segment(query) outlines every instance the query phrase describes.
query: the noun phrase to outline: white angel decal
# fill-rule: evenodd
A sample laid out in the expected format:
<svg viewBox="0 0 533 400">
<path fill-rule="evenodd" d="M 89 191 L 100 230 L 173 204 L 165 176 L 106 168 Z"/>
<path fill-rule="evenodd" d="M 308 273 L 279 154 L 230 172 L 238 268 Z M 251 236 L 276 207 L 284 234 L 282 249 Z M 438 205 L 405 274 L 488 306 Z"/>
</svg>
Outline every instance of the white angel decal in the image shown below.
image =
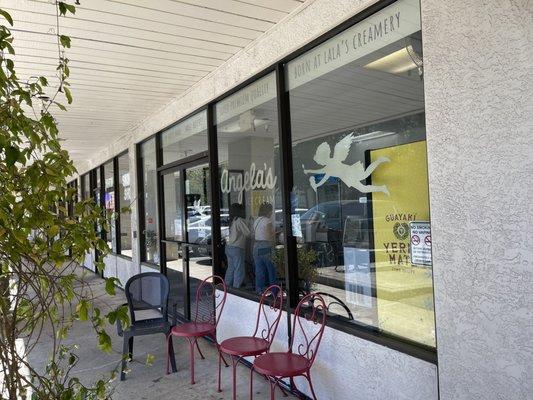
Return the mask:
<svg viewBox="0 0 533 400">
<path fill-rule="evenodd" d="M 319 145 L 313 158 L 316 163 L 325 167 L 314 170 L 308 170 L 302 165 L 305 174 L 324 174 L 321 180 L 317 183 L 314 176 L 309 177 L 310 184 L 315 191 L 318 187 L 322 185 L 331 177 L 336 177 L 343 181 L 347 186 L 354 188 L 363 193 L 378 192 L 382 192 L 389 195 L 388 189 L 385 184 L 380 186 L 374 185 L 365 185 L 361 182 L 369 176 L 380 164 L 391 161 L 386 157 L 380 157 L 372 163 L 365 169 L 360 161 L 352 165 L 347 165 L 344 162 L 348 156 L 351 145 L 354 140 L 354 135 L 351 133 L 335 144 L 333 157 L 330 157 L 331 149 L 328 143 L 324 142 Z"/>
</svg>

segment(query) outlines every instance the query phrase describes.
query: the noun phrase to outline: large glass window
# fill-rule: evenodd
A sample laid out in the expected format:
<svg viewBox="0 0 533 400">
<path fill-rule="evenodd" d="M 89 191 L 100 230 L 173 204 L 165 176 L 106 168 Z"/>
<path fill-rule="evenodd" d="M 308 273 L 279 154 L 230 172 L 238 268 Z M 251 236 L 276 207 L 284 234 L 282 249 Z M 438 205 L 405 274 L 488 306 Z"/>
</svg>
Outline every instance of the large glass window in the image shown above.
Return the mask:
<svg viewBox="0 0 533 400">
<path fill-rule="evenodd" d="M 144 256 L 143 261 L 159 264 L 160 260 L 159 251 L 159 241 L 157 208 L 157 173 L 156 146 L 155 137 L 141 144 L 140 149 L 140 161 L 142 182 L 141 189 L 143 204 L 143 209 L 144 215 L 140 218 L 143 218 L 144 229 L 142 233 L 142 243 Z"/>
<path fill-rule="evenodd" d="M 120 243 L 119 249 L 121 254 L 125 256 L 132 257 L 132 242 L 131 215 L 130 211 L 123 211 L 123 209 L 131 207 L 132 197 L 131 193 L 130 172 L 129 154 L 125 153 L 117 157 L 118 173 L 118 193 L 120 216 L 120 233 L 119 237 Z"/>
<path fill-rule="evenodd" d="M 69 199 L 67 203 L 67 214 L 70 218 L 75 216 L 75 214 L 74 210 L 75 204 L 78 200 L 78 196 L 76 192 L 74 199 Z M 77 193 L 77 189 L 78 187 L 77 185 L 77 179 L 74 180 L 68 183 L 68 188 L 75 189 Z"/>
<path fill-rule="evenodd" d="M 301 293 L 311 290 L 324 292 L 332 314 L 341 319 L 371 326 L 392 334 L 430 346 L 435 346 L 435 334 L 429 224 L 428 184 L 424 103 L 422 37 L 420 29 L 419 0 L 400 0 L 290 62 L 285 68 L 290 100 L 293 170 L 292 215 L 293 231 L 298 243 L 298 268 Z"/>
<path fill-rule="evenodd" d="M 202 111 L 162 132 L 161 136 L 162 156 L 163 165 L 170 163 L 207 150 L 207 111 Z"/>
<path fill-rule="evenodd" d="M 96 204 L 100 207 L 102 207 L 102 188 L 101 171 L 101 167 L 96 167 L 92 172 L 92 176 L 91 189 L 93 194 L 93 198 Z M 99 222 L 96 227 L 96 231 L 100 237 L 104 237 L 103 232 L 102 226 Z"/>
<path fill-rule="evenodd" d="M 282 232 L 283 224 L 278 133 L 278 113 L 276 99 L 276 84 L 275 75 L 271 73 L 216 104 L 215 109 L 221 194 L 221 234 L 224 244 L 225 265 L 224 272 L 227 285 L 259 293 L 271 283 L 284 283 L 282 261 L 279 256 L 282 252 Z"/>
<path fill-rule="evenodd" d="M 108 229 L 106 233 L 106 238 L 108 246 L 112 249 L 112 252 L 117 253 L 116 240 L 115 208 L 115 193 L 114 170 L 114 164 L 112 160 L 104 164 L 104 204 L 106 216 L 108 223 Z"/>
<path fill-rule="evenodd" d="M 86 200 L 90 198 L 90 175 L 91 174 L 87 173 L 81 176 L 81 196 L 82 200 Z"/>
</svg>

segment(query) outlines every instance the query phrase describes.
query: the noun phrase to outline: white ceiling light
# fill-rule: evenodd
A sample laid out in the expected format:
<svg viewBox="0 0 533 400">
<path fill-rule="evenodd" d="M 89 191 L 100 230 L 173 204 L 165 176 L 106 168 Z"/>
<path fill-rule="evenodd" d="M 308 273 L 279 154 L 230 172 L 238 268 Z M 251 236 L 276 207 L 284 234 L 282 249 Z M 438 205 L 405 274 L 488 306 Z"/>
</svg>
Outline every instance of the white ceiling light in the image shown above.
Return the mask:
<svg viewBox="0 0 533 400">
<path fill-rule="evenodd" d="M 254 130 L 258 128 L 271 122 L 269 119 L 261 118 L 254 118 L 251 124 L 244 124 L 242 120 L 234 121 L 217 127 L 217 132 L 229 133 L 246 132 L 249 130 Z M 265 130 L 265 131 L 269 131 L 268 130 L 267 126 Z"/>
<path fill-rule="evenodd" d="M 414 50 L 411 45 L 409 45 L 401 49 L 376 60 L 364 66 L 364 68 L 372 69 L 395 74 L 400 74 L 418 67 L 418 66 L 413 59 L 412 55 L 415 54 Z"/>
<path fill-rule="evenodd" d="M 356 143 L 372 139 L 375 139 L 390 136 L 395 134 L 397 132 L 372 131 L 374 132 L 371 132 L 355 136 L 352 140 L 355 144 Z"/>
</svg>

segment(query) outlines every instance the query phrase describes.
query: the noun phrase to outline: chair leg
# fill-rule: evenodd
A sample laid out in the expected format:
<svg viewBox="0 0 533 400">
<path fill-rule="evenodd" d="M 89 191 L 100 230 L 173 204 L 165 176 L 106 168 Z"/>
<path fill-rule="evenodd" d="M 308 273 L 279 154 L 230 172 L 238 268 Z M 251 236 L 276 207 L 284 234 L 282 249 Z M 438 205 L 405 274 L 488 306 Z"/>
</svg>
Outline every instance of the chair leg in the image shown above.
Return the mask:
<svg viewBox="0 0 533 400">
<path fill-rule="evenodd" d="M 270 377 L 269 376 L 270 390 L 270 396 L 271 400 L 275 400 L 275 392 L 276 382 L 274 378 Z"/>
<path fill-rule="evenodd" d="M 166 336 L 166 373 L 167 375 L 170 374 L 169 366 L 170 352 L 170 345 L 171 335 L 169 334 L 167 335 Z"/>
<path fill-rule="evenodd" d="M 220 349 L 219 345 L 217 343 L 217 348 L 222 358 L 223 363 L 224 361 L 225 367 L 226 367 L 230 366 L 229 365 L 226 361 L 223 354 Z"/>
<path fill-rule="evenodd" d="M 232 365 L 232 373 L 233 393 L 233 400 L 236 400 L 236 369 L 238 361 L 238 357 L 232 356 L 231 355 Z"/>
<path fill-rule="evenodd" d="M 253 400 L 253 373 L 254 371 L 253 364 L 250 369 L 250 400 Z"/>
<path fill-rule="evenodd" d="M 230 366 L 229 365 L 226 361 L 223 354 L 220 349 L 220 346 L 217 340 L 216 335 L 215 333 L 214 335 L 210 335 L 210 336 L 214 342 L 217 349 L 222 358 L 223 363 L 224 361 L 225 367 L 226 367 Z"/>
<path fill-rule="evenodd" d="M 170 335 L 169 345 L 170 355 L 170 360 L 172 368 L 172 372 L 174 373 L 177 372 L 177 367 L 175 357 L 175 353 L 174 353 L 172 336 Z"/>
<path fill-rule="evenodd" d="M 134 336 L 130 337 L 128 342 L 129 346 L 129 355 L 128 357 L 130 362 L 133 358 L 133 350 Z"/>
<path fill-rule="evenodd" d="M 218 384 L 217 391 L 220 393 L 222 391 L 221 388 L 221 361 L 222 355 L 220 351 L 219 350 L 218 357 Z"/>
<path fill-rule="evenodd" d="M 194 375 L 194 350 L 196 339 L 197 338 L 190 339 L 189 337 L 190 353 L 190 370 L 191 384 L 195 384 Z"/>
<path fill-rule="evenodd" d="M 128 343 L 129 341 L 127 337 L 124 337 L 123 346 L 122 356 L 121 367 L 121 371 L 120 380 L 123 381 L 125 380 L 125 372 L 127 364 L 127 359 L 129 354 L 128 351 Z"/>
<path fill-rule="evenodd" d="M 173 373 L 177 372 L 177 370 L 174 351 L 173 346 L 172 336 L 170 333 L 166 335 L 167 354 L 166 355 L 166 375 L 170 374 L 169 365 L 169 360 L 172 367 L 172 371 Z"/>
<path fill-rule="evenodd" d="M 196 346 L 202 360 L 206 358 L 204 356 L 200 349 L 198 341 L 196 339 L 195 344 L 196 342 Z"/>
<path fill-rule="evenodd" d="M 313 387 L 311 378 L 310 371 L 307 371 L 307 374 L 304 374 L 304 376 L 307 380 L 309 384 L 311 391 L 314 400 L 317 400 L 317 398 Z"/>
</svg>

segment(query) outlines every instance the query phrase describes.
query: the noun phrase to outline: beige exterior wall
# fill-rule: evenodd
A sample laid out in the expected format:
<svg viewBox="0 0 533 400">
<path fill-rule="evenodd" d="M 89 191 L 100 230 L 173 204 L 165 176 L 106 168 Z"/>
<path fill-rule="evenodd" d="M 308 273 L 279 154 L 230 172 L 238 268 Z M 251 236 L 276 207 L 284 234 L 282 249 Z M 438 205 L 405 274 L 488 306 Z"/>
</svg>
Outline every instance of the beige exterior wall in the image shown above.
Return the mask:
<svg viewBox="0 0 533 400">
<path fill-rule="evenodd" d="M 427 131 L 434 266 L 435 298 L 440 394 L 442 400 L 483 400 L 496 399 L 523 400 L 533 398 L 533 139 L 532 76 L 533 3 L 529 1 L 473 0 L 422 0 Z"/>
</svg>

